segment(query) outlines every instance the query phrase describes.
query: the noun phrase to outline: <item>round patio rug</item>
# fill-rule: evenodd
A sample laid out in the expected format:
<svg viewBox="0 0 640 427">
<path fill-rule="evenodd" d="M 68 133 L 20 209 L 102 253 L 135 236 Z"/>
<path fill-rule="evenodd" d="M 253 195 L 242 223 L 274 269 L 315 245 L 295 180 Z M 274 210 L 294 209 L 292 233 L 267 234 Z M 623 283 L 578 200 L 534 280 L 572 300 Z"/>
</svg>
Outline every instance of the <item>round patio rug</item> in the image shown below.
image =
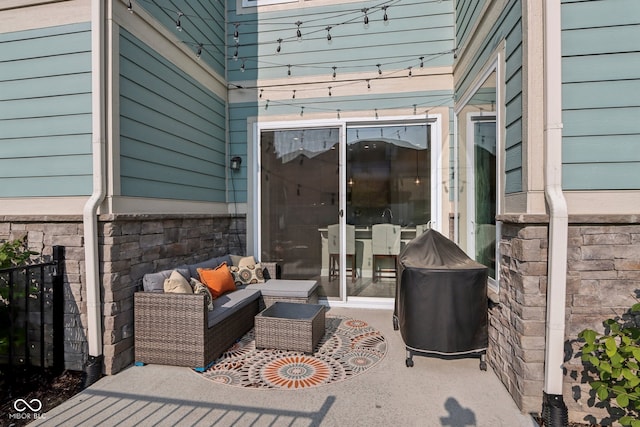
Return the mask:
<svg viewBox="0 0 640 427">
<path fill-rule="evenodd" d="M 212 367 L 200 375 L 217 383 L 241 387 L 272 389 L 300 389 L 321 386 L 348 379 L 364 372 L 376 365 L 386 355 L 387 345 L 383 335 L 364 321 L 345 317 L 327 316 L 325 334 L 312 355 L 294 351 L 263 349 L 256 349 L 253 329 L 249 332 L 219 358 Z"/>
</svg>

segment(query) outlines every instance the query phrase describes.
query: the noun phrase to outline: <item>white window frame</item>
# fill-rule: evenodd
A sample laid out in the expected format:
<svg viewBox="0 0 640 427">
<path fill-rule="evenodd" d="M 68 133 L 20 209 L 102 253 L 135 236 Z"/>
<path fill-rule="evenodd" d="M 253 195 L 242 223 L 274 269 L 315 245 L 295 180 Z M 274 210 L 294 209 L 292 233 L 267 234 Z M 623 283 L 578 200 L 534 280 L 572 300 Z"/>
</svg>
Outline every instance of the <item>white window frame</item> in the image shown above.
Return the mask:
<svg viewBox="0 0 640 427">
<path fill-rule="evenodd" d="M 496 91 L 496 103 L 494 113 L 496 117 L 496 187 L 496 215 L 502 214 L 504 194 L 504 180 L 502 179 L 504 172 L 504 136 L 503 132 L 504 124 L 504 102 L 503 97 L 505 44 L 503 41 L 491 57 L 457 104 L 454 110 L 454 164 L 455 178 L 454 182 L 456 196 L 454 200 L 454 215 L 459 216 L 459 196 L 458 189 L 460 188 L 459 175 L 459 167 L 468 165 L 460 165 L 458 161 L 458 126 L 461 120 L 467 120 L 459 116 L 474 95 L 491 75 L 495 71 Z M 500 288 L 500 272 L 501 266 L 500 245 L 502 222 L 496 219 L 496 246 L 495 279 L 489 278 L 488 283 L 489 293 L 498 296 Z M 454 222 L 454 241 L 460 244 L 458 220 Z M 471 252 L 468 247 L 466 253 L 475 259 L 475 249 Z M 469 199 L 473 198 L 476 194 L 468 194 Z M 475 200 L 473 200 L 473 205 L 475 209 Z M 467 140 L 469 135 L 467 129 Z"/>
</svg>

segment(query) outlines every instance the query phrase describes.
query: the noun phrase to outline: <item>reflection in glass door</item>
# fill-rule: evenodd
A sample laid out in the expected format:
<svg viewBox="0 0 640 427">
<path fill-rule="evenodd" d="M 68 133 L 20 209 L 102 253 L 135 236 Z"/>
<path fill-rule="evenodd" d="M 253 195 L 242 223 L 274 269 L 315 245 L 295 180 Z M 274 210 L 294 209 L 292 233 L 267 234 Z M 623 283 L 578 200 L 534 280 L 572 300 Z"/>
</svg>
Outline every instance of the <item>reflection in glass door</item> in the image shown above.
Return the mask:
<svg viewBox="0 0 640 427">
<path fill-rule="evenodd" d="M 472 156 L 473 190 L 470 194 L 473 199 L 470 204 L 474 206 L 470 230 L 470 243 L 476 260 L 489 268 L 489 277 L 496 280 L 496 202 L 497 192 L 496 169 L 496 122 L 495 116 L 476 115 L 471 117 L 472 129 L 472 141 L 473 147 L 469 147 L 469 151 Z"/>
<path fill-rule="evenodd" d="M 318 279 L 328 277 L 329 263 L 327 232 L 329 225 L 337 224 L 340 200 L 339 191 L 339 154 L 340 128 L 308 128 L 288 130 L 262 130 L 260 137 L 260 159 L 261 215 L 260 222 L 261 260 L 276 261 L 281 265 L 283 279 Z M 340 280 L 326 281 L 321 282 L 320 297 L 341 298 Z"/>
<path fill-rule="evenodd" d="M 395 294 L 397 256 L 405 243 L 412 239 L 425 228 L 431 219 L 431 153 L 429 149 L 429 125 L 425 123 L 396 125 L 364 125 L 347 127 L 346 152 L 347 165 L 346 174 L 346 224 L 355 230 L 353 246 L 357 274 L 355 280 L 347 281 L 347 296 L 393 298 Z"/>
</svg>

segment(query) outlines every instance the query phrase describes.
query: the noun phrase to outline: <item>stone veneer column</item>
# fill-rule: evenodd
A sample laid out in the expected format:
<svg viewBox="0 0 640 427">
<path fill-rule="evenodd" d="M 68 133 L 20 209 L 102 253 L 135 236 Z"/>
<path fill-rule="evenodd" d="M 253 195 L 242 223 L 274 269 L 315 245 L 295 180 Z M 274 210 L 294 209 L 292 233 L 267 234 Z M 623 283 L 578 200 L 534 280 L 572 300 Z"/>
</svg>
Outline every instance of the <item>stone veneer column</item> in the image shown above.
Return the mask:
<svg viewBox="0 0 640 427">
<path fill-rule="evenodd" d="M 587 327 L 603 331 L 602 321 L 622 314 L 636 302 L 640 292 L 640 219 L 635 216 L 570 216 L 568 251 L 566 313 L 566 343 L 564 397 L 572 421 L 601 420 L 607 413 L 588 404 L 590 386 L 582 381 L 583 366 L 578 354 L 580 345 L 576 342 L 578 333 Z M 503 221 L 500 243 L 501 269 L 499 304 L 492 304 L 489 314 L 489 342 L 488 361 L 523 412 L 540 412 L 542 403 L 545 339 L 548 233 L 547 217 L 538 215 L 504 216 L 498 218 Z"/>
<path fill-rule="evenodd" d="M 520 408 L 526 412 L 539 411 L 541 406 L 544 368 L 546 287 L 548 228 L 544 221 L 544 217 L 536 216 L 529 219 L 531 223 L 503 222 L 500 249 L 501 255 L 499 305 L 492 304 L 489 314 L 489 343 L 488 358 L 489 362 Z"/>
</svg>

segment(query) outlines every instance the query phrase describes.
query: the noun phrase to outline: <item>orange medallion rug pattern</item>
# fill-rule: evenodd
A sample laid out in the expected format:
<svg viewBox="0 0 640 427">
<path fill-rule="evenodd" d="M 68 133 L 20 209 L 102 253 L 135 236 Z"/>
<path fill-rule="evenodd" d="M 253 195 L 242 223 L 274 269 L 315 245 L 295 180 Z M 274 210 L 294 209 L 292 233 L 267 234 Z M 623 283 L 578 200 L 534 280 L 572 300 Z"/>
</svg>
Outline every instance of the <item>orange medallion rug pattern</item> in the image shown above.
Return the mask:
<svg viewBox="0 0 640 427">
<path fill-rule="evenodd" d="M 320 386 L 344 380 L 366 371 L 378 363 L 386 354 L 387 346 L 384 336 L 377 330 L 363 321 L 351 318 L 327 316 L 325 334 L 312 355 L 294 351 L 263 349 L 256 349 L 253 329 L 221 356 L 212 367 L 200 375 L 215 382 L 234 386 L 271 389 L 300 389 Z"/>
</svg>

